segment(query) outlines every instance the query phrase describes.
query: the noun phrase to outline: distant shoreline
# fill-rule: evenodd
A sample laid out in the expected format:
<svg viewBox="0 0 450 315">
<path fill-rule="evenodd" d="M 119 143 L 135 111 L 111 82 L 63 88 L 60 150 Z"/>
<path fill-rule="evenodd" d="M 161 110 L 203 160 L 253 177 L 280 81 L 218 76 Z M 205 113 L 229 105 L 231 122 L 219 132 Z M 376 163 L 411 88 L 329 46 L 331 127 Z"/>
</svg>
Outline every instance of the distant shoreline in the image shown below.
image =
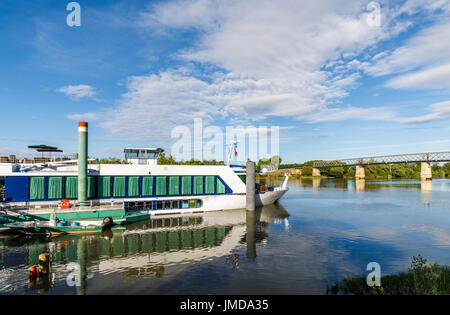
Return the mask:
<svg viewBox="0 0 450 315">
<path fill-rule="evenodd" d="M 355 179 L 355 177 L 353 176 L 336 177 L 330 176 L 307 176 L 297 175 L 293 174 L 295 175 L 289 175 L 290 180 L 291 179 Z M 420 177 L 394 177 L 390 176 L 392 177 L 367 177 L 364 179 L 369 180 L 375 179 L 394 180 L 403 180 L 407 179 L 412 180 L 420 180 Z M 255 177 L 260 178 L 280 178 L 280 179 L 284 178 L 284 174 L 269 175 L 271 174 L 265 175 L 260 174 Z M 450 179 L 450 177 L 433 177 L 433 179 Z"/>
</svg>

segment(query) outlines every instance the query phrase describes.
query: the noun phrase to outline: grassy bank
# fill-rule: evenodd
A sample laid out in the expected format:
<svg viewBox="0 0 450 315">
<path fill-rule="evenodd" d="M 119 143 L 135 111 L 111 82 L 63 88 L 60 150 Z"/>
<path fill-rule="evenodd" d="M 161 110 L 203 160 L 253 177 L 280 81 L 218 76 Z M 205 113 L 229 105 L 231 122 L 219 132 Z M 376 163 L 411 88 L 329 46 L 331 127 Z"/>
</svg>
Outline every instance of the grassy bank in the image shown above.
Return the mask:
<svg viewBox="0 0 450 315">
<path fill-rule="evenodd" d="M 327 288 L 327 294 L 335 295 L 336 294 L 376 295 L 445 295 L 450 294 L 450 268 L 447 266 L 441 266 L 437 263 L 431 264 L 427 263 L 427 260 L 423 258 L 419 255 L 418 257 L 413 257 L 411 265 L 407 272 L 402 273 L 395 275 L 389 275 L 381 277 L 381 287 L 368 287 L 365 276 L 357 277 L 347 277 L 341 282 Z"/>
</svg>

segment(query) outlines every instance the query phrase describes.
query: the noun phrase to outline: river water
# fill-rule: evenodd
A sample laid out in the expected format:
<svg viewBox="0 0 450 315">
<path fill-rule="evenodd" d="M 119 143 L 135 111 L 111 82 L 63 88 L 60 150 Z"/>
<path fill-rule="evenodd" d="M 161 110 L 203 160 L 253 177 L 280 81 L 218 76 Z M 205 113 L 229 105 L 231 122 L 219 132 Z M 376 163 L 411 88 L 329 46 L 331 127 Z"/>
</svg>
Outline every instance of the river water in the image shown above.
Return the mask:
<svg viewBox="0 0 450 315">
<path fill-rule="evenodd" d="M 0 294 L 326 294 L 326 288 L 350 275 L 367 275 L 367 263 L 379 262 L 382 275 L 406 271 L 413 256 L 420 254 L 431 262 L 450 265 L 450 179 L 438 179 L 424 183 L 414 180 L 362 180 L 303 179 L 289 181 L 290 189 L 280 202 L 248 214 L 245 210 L 223 211 L 179 217 L 163 217 L 130 225 L 124 233 L 83 236 L 64 236 L 48 238 L 32 238 L 0 236 Z M 28 276 L 28 267 L 38 263 L 38 255 L 44 252 L 51 252 L 50 275 L 31 281 Z"/>
</svg>

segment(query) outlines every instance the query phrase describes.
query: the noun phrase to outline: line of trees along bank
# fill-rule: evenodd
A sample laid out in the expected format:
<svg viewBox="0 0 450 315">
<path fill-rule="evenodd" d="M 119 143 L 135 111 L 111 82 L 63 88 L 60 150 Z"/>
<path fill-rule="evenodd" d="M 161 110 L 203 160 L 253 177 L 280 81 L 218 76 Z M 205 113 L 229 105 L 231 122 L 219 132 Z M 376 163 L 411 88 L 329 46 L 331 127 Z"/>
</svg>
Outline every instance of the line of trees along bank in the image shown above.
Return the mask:
<svg viewBox="0 0 450 315">
<path fill-rule="evenodd" d="M 413 179 L 420 178 L 421 168 L 420 163 L 409 163 L 407 164 L 399 164 L 373 165 L 365 166 L 365 174 L 366 178 L 409 178 Z M 321 175 L 324 176 L 339 178 L 350 177 L 355 177 L 356 168 L 353 166 L 349 167 L 345 166 L 346 167 L 333 167 L 320 169 Z M 435 178 L 439 178 L 450 177 L 450 163 L 447 163 L 442 166 L 438 165 L 432 165 L 432 176 Z M 312 166 L 315 161 L 310 161 L 301 165 L 297 164 L 281 165 L 279 169 L 288 168 L 297 167 L 302 167 L 302 176 L 312 176 L 313 167 Z"/>
<path fill-rule="evenodd" d="M 225 165 L 224 161 L 208 160 L 203 160 L 203 161 L 192 158 L 191 160 L 185 161 L 176 161 L 172 155 L 166 156 L 165 153 L 161 153 L 159 157 L 158 158 L 158 165 Z"/>
</svg>

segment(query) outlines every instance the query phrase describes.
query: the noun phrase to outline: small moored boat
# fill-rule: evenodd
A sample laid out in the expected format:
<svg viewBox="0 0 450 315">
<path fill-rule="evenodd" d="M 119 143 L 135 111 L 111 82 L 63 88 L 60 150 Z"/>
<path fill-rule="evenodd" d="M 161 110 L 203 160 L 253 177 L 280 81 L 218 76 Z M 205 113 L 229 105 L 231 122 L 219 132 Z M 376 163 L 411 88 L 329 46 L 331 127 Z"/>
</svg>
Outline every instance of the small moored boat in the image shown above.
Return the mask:
<svg viewBox="0 0 450 315">
<path fill-rule="evenodd" d="M 31 235 L 49 235 L 74 234 L 96 233 L 101 232 L 106 229 L 117 230 L 121 230 L 125 229 L 116 223 L 113 223 L 111 227 L 106 227 L 102 221 L 79 221 L 65 222 L 61 221 L 56 224 L 50 221 L 27 221 L 23 222 L 16 222 L 3 225 L 8 228 L 8 233 Z"/>
</svg>

